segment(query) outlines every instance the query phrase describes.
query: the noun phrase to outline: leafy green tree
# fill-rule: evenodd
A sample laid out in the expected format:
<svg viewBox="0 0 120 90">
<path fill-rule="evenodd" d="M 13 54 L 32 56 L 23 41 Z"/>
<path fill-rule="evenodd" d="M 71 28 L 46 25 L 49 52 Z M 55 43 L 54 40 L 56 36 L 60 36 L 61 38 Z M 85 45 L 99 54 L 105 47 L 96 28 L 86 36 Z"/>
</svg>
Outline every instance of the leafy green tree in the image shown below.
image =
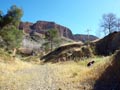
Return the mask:
<svg viewBox="0 0 120 90">
<path fill-rule="evenodd" d="M 22 42 L 22 34 L 23 36 L 22 31 L 18 30 L 19 23 L 20 23 L 22 15 L 23 15 L 23 13 L 22 9 L 18 8 L 16 5 L 12 5 L 14 6 L 11 6 L 6 15 L 3 15 L 1 11 L 0 16 L 0 35 L 5 43 L 4 46 L 7 46 L 7 49 L 15 49 L 19 47 L 20 45 L 21 40 Z"/>
<path fill-rule="evenodd" d="M 18 30 L 15 26 L 6 26 L 8 27 L 4 27 L 0 32 L 0 35 L 4 41 L 6 46 L 7 46 L 7 49 L 11 49 L 18 48 L 19 47 L 22 40 L 22 35 L 23 35 L 22 31 Z"/>
<path fill-rule="evenodd" d="M 50 43 L 51 52 L 53 49 L 53 44 L 56 42 L 54 42 L 58 36 L 58 30 L 54 29 L 49 29 L 51 30 L 48 30 L 46 34 L 46 38 Z"/>
<path fill-rule="evenodd" d="M 3 28 L 4 26 L 12 24 L 13 25 L 17 27 L 19 26 L 19 23 L 23 14 L 23 12 L 21 8 L 19 8 L 15 5 L 14 5 L 12 6 L 11 6 L 9 10 L 8 10 L 6 15 L 3 15 L 1 11 L 0 16 L 0 28 Z M 1 22 L 1 20 L 2 20 L 2 21 Z"/>
<path fill-rule="evenodd" d="M 44 44 L 42 45 L 44 49 L 45 52 L 49 52 L 50 51 L 49 48 L 50 50 L 49 43 L 48 42 L 44 42 L 46 43 L 42 43 Z"/>
<path fill-rule="evenodd" d="M 13 21 L 10 22 L 17 27 L 18 25 L 19 27 L 19 22 L 20 22 L 22 15 L 23 17 L 23 12 L 21 8 L 19 8 L 15 5 L 13 5 L 13 7 L 12 5 L 8 11 L 6 16 Z"/>
<path fill-rule="evenodd" d="M 3 14 L 1 10 L 0 12 L 0 29 L 2 27 L 3 19 Z"/>
</svg>

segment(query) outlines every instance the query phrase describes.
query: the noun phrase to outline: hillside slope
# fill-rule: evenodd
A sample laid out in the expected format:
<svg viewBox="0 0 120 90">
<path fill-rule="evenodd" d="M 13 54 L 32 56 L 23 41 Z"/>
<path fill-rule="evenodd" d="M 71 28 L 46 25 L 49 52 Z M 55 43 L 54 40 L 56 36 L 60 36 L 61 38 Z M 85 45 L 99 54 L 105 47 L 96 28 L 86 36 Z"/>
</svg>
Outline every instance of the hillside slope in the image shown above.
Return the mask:
<svg viewBox="0 0 120 90">
<path fill-rule="evenodd" d="M 108 55 L 112 54 L 117 50 L 120 48 L 120 32 L 114 32 L 112 33 L 97 41 L 95 43 L 96 48 L 95 49 L 97 54 L 100 55 Z"/>
<path fill-rule="evenodd" d="M 113 57 L 111 61 L 108 61 L 112 63 L 108 64 L 108 66 L 96 81 L 95 85 L 94 86 L 94 90 L 120 90 L 120 58 L 119 60 L 120 56 L 120 50 L 116 52 Z"/>
</svg>

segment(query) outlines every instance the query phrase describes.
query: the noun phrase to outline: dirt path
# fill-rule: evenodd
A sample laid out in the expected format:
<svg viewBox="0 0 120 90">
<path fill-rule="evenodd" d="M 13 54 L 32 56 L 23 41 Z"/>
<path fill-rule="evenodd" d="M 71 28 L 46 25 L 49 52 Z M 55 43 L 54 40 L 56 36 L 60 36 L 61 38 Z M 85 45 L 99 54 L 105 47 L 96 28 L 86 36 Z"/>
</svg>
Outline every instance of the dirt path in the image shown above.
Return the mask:
<svg viewBox="0 0 120 90">
<path fill-rule="evenodd" d="M 22 89 L 23 90 L 59 90 L 59 85 L 57 85 L 58 78 L 55 76 L 55 68 L 53 68 L 50 66 L 46 64 L 47 65 L 43 65 L 35 66 L 33 68 L 20 71 L 16 72 L 16 75 L 22 76 L 20 75 L 27 76 L 28 76 L 28 80 L 23 81 L 21 85 L 17 87 L 20 87 L 20 90 Z"/>
<path fill-rule="evenodd" d="M 10 78 L 4 86 L 2 85 L 4 87 L 0 87 L 0 90 L 88 90 L 90 89 L 86 89 L 81 85 L 79 84 L 81 83 L 73 83 L 75 82 L 71 83 L 72 82 L 68 83 L 64 82 L 64 80 L 59 77 L 58 77 L 56 73 L 60 70 L 59 66 L 55 65 L 52 65 L 46 64 L 44 65 L 38 65 L 32 66 L 32 67 L 28 69 L 22 70 L 15 72 L 12 74 L 11 74 Z"/>
</svg>

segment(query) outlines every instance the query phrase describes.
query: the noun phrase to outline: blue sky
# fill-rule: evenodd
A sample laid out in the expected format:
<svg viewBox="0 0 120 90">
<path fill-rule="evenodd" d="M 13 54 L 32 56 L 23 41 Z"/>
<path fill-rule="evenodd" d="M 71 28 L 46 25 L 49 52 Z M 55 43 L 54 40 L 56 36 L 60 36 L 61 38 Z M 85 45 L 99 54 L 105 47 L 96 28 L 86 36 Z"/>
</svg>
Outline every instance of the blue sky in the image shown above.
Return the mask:
<svg viewBox="0 0 120 90">
<path fill-rule="evenodd" d="M 90 33 L 91 34 L 95 35 L 100 37 L 99 26 L 102 16 L 105 13 L 111 13 L 109 12 L 115 13 L 119 18 L 120 16 L 120 0 L 0 0 L 0 10 L 2 10 L 5 14 L 10 7 L 10 6 L 14 4 L 22 8 L 24 12 L 24 16 L 22 17 L 22 21 L 26 21 L 35 22 L 38 20 L 53 21 L 57 23 L 67 27 L 71 29 L 74 34 L 78 33 L 83 34 L 87 34 L 86 30 L 89 29 L 91 30 Z"/>
</svg>

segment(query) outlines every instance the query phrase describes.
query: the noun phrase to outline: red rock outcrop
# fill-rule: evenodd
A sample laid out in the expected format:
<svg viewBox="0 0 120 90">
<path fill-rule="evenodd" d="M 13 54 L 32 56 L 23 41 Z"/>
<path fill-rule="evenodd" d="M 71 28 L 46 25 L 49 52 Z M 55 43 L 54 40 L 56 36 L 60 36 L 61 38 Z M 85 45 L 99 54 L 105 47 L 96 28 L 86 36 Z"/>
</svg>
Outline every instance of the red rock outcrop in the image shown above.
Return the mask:
<svg viewBox="0 0 120 90">
<path fill-rule="evenodd" d="M 19 26 L 19 27 L 20 30 L 24 30 L 26 33 L 30 33 L 31 29 L 32 31 L 31 27 L 33 24 L 34 23 L 26 22 L 21 22 Z"/>
<path fill-rule="evenodd" d="M 73 34 L 70 29 L 61 25 L 55 23 L 55 22 L 41 21 L 37 21 L 36 23 L 22 22 L 20 24 L 19 29 L 24 29 L 26 33 L 31 33 L 29 32 L 33 31 L 43 34 L 47 31 L 45 30 L 53 29 L 57 29 L 58 30 L 61 37 L 65 37 L 76 41 L 83 41 L 83 42 L 87 41 L 87 35 L 82 35 L 76 34 L 78 35 L 73 35 Z M 90 41 L 97 39 L 98 38 L 90 35 L 90 37 L 89 35 Z"/>
<path fill-rule="evenodd" d="M 26 31 L 24 32 L 30 33 L 31 30 L 41 33 L 43 33 L 47 30 L 52 29 L 57 29 L 58 30 L 61 37 L 64 36 L 65 37 L 73 40 L 74 38 L 72 33 L 71 30 L 63 26 L 57 24 L 53 22 L 43 21 L 37 21 L 37 22 L 33 24 L 34 23 L 25 22 L 21 22 L 19 27 L 20 29 L 24 29 Z"/>
</svg>

